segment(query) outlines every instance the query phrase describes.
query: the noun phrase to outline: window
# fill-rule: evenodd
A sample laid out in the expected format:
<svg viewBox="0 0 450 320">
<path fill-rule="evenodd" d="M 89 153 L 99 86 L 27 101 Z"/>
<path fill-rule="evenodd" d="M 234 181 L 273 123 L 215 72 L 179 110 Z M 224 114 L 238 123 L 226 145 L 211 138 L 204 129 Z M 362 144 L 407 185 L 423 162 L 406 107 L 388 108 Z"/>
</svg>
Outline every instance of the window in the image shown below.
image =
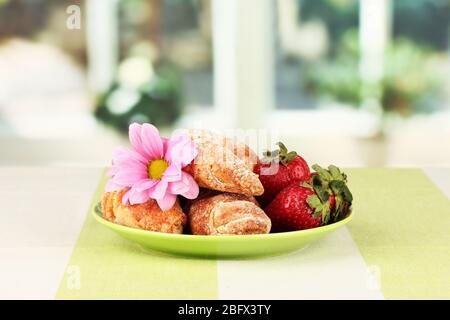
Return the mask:
<svg viewBox="0 0 450 320">
<path fill-rule="evenodd" d="M 449 60 L 450 22 L 450 2 L 446 0 L 419 0 L 415 1 L 395 0 L 393 4 L 393 18 L 391 46 L 387 49 L 386 58 L 387 65 L 385 79 L 386 94 L 382 97 L 387 110 L 407 115 L 415 113 L 429 113 L 448 108 L 448 76 L 450 68 Z"/>
<path fill-rule="evenodd" d="M 126 133 L 129 124 L 133 122 L 151 122 L 159 126 L 172 126 L 182 114 L 196 110 L 211 109 L 213 85 L 210 0 L 192 1 L 169 0 L 163 1 L 123 0 L 117 3 L 117 8 L 105 15 L 106 7 L 110 7 L 112 2 L 88 2 L 88 24 L 93 27 L 87 33 L 91 39 L 89 47 L 93 63 L 90 66 L 91 82 L 102 94 L 97 105 L 96 114 L 98 118 Z M 118 62 L 117 73 L 105 78 L 106 71 L 115 69 L 115 63 L 105 63 L 114 60 L 111 56 L 115 50 Z M 108 43 L 98 43 L 99 39 L 117 39 Z M 111 23 L 103 23 L 97 18 L 102 14 L 105 21 Z M 113 34 L 110 30 L 117 30 Z"/>
<path fill-rule="evenodd" d="M 331 98 L 335 95 L 344 102 L 351 103 L 356 99 L 352 96 L 358 96 L 358 86 L 353 78 L 358 77 L 358 59 L 355 55 L 358 45 L 358 20 L 359 6 L 357 0 L 278 0 L 277 5 L 277 22 L 276 65 L 276 109 L 312 109 L 317 108 L 324 98 Z"/>
<path fill-rule="evenodd" d="M 133 54 L 145 54 L 157 62 L 168 62 L 173 65 L 180 74 L 182 85 L 183 104 L 189 108 L 204 107 L 212 107 L 213 102 L 212 43 L 210 8 L 210 0 L 197 1 L 193 0 L 184 1 L 176 0 L 154 1 L 132 0 L 122 0 L 119 5 L 120 55 L 122 59 Z"/>
</svg>

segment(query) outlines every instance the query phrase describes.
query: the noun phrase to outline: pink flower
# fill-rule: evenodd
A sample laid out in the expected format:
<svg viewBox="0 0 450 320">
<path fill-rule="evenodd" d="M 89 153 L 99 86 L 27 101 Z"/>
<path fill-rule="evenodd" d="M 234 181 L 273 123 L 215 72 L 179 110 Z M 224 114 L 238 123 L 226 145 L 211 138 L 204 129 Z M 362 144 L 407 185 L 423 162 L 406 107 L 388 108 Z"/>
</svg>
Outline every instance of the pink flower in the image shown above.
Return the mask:
<svg viewBox="0 0 450 320">
<path fill-rule="evenodd" d="M 141 124 L 134 123 L 129 126 L 129 138 L 132 146 L 131 150 L 119 146 L 113 153 L 112 167 L 108 173 L 111 177 L 106 187 L 107 192 L 128 188 L 122 199 L 122 203 L 139 204 L 154 198 L 163 211 L 169 210 L 175 203 L 178 194 L 190 199 L 198 197 L 199 187 L 191 175 L 182 170 L 197 156 L 198 151 L 193 141 L 184 133 L 174 134 L 170 140 L 160 136 L 157 128 L 150 124 Z"/>
</svg>

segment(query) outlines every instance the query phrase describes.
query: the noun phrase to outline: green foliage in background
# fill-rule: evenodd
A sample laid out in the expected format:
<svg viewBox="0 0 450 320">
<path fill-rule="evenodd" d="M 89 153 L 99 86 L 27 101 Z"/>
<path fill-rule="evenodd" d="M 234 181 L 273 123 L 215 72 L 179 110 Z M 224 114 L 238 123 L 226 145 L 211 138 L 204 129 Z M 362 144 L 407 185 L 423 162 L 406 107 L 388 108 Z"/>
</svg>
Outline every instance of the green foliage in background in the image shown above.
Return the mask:
<svg viewBox="0 0 450 320">
<path fill-rule="evenodd" d="M 430 50 L 426 47 L 418 45 L 408 39 L 402 38 L 395 39 L 387 49 L 385 53 L 384 74 L 380 82 L 375 88 L 369 84 L 363 82 L 360 75 L 359 66 L 359 55 L 358 34 L 357 30 L 350 30 L 343 35 L 333 59 L 325 60 L 306 66 L 305 76 L 305 88 L 325 99 L 335 100 L 357 106 L 361 105 L 365 97 L 374 97 L 380 100 L 384 111 L 390 111 L 397 112 L 403 115 L 408 115 L 414 112 L 432 111 L 437 108 L 445 77 L 443 70 L 446 66 L 446 58 Z"/>
<path fill-rule="evenodd" d="M 332 100 L 359 106 L 366 97 L 374 97 L 380 101 L 384 111 L 391 111 L 406 115 L 416 112 L 430 112 L 436 110 L 442 104 L 440 100 L 448 77 L 445 73 L 448 67 L 448 56 L 450 21 L 450 0 L 392 0 L 392 42 L 385 52 L 384 75 L 380 83 L 374 84 L 364 83 L 360 77 L 359 64 L 358 22 L 359 16 L 359 0 L 299 0 L 300 19 L 304 21 L 315 20 L 321 21 L 326 25 L 330 41 L 330 49 L 320 62 L 309 62 L 302 64 L 303 85 L 307 91 L 324 99 Z"/>
<path fill-rule="evenodd" d="M 359 17 L 359 0 L 297 0 L 299 5 L 299 21 L 306 21 L 316 20 L 325 22 L 330 40 L 330 54 L 332 55 L 336 52 L 339 40 L 347 30 L 358 25 Z"/>
<path fill-rule="evenodd" d="M 181 78 L 179 70 L 173 64 L 161 63 L 155 69 L 154 74 L 149 76 L 147 80 L 137 86 L 129 85 L 124 86 L 124 84 L 117 80 L 106 92 L 99 97 L 95 112 L 95 116 L 102 121 L 124 133 L 127 133 L 129 124 L 136 122 L 141 123 L 148 122 L 158 126 L 170 126 L 181 115 Z"/>
<path fill-rule="evenodd" d="M 359 55 L 357 31 L 353 30 L 344 35 L 338 48 L 334 59 L 329 60 L 325 60 L 305 66 L 303 77 L 305 89 L 328 100 L 334 100 L 355 105 L 359 105 L 362 100 L 362 82 L 359 73 L 358 65 Z"/>
<path fill-rule="evenodd" d="M 448 49 L 450 39 L 449 35 L 450 23 L 450 0 L 393 0 L 392 3 L 393 8 L 392 27 L 394 38 L 400 36 L 407 37 L 419 43 L 425 44 L 433 49 L 444 50 Z"/>
<path fill-rule="evenodd" d="M 392 20 L 393 24 L 392 27 L 393 37 L 406 37 L 418 42 L 439 50 L 446 50 L 449 45 L 450 38 L 448 34 L 450 26 L 450 0 L 391 0 Z M 322 21 L 326 24 L 330 40 L 331 49 L 329 54 L 334 54 L 336 47 L 342 36 L 349 29 L 357 26 L 359 22 L 359 0 L 297 0 L 299 5 L 299 17 L 300 21 L 304 21 L 317 20 Z"/>
</svg>

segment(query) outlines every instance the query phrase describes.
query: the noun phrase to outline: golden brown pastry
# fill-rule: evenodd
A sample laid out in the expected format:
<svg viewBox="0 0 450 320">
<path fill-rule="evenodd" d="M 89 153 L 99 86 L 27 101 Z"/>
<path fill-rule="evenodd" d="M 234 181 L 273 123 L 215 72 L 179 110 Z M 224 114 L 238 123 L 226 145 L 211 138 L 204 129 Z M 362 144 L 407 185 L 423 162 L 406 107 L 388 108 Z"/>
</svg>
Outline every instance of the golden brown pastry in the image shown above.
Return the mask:
<svg viewBox="0 0 450 320">
<path fill-rule="evenodd" d="M 122 191 L 108 192 L 103 195 L 101 206 L 102 206 L 102 213 L 104 218 L 112 222 L 130 227 L 152 231 L 168 233 L 175 233 L 179 234 L 183 233 L 183 229 L 187 222 L 187 218 L 180 206 L 178 200 L 170 210 L 166 211 L 162 211 L 159 207 L 156 201 L 152 199 L 143 204 L 125 205 L 122 202 L 122 197 L 126 190 L 120 190 Z"/>
<path fill-rule="evenodd" d="M 257 156 L 247 145 L 240 143 L 236 143 L 225 137 L 205 130 L 195 129 L 190 129 L 186 131 L 197 146 L 199 153 L 187 170 L 194 178 L 200 187 L 226 192 L 236 193 L 248 195 L 261 195 L 264 191 L 263 187 L 259 179 L 257 174 L 253 173 L 253 168 L 257 160 Z"/>
<path fill-rule="evenodd" d="M 269 218 L 259 206 L 253 197 L 237 194 L 223 193 L 214 196 L 193 200 L 190 206 L 188 214 L 190 227 L 192 234 L 197 235 L 233 235 L 262 234 L 269 233 L 271 228 L 271 222 Z"/>
</svg>

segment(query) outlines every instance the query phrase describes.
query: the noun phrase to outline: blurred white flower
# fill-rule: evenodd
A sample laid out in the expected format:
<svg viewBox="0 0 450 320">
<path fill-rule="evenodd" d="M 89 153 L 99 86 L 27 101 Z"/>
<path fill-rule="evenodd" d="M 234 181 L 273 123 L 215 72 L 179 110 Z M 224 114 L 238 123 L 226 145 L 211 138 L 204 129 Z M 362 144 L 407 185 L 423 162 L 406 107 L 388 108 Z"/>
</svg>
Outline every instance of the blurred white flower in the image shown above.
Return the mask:
<svg viewBox="0 0 450 320">
<path fill-rule="evenodd" d="M 139 93 L 135 90 L 130 88 L 122 87 L 111 93 L 106 102 L 107 107 L 110 112 L 114 114 L 123 114 L 131 110 L 134 105 L 139 101 L 140 97 Z"/>
<path fill-rule="evenodd" d="M 118 74 L 118 80 L 119 84 L 123 87 L 130 88 L 138 88 L 146 82 L 153 78 L 155 74 L 153 67 L 151 63 L 147 58 L 139 57 L 132 57 L 126 59 L 119 65 Z"/>
</svg>

